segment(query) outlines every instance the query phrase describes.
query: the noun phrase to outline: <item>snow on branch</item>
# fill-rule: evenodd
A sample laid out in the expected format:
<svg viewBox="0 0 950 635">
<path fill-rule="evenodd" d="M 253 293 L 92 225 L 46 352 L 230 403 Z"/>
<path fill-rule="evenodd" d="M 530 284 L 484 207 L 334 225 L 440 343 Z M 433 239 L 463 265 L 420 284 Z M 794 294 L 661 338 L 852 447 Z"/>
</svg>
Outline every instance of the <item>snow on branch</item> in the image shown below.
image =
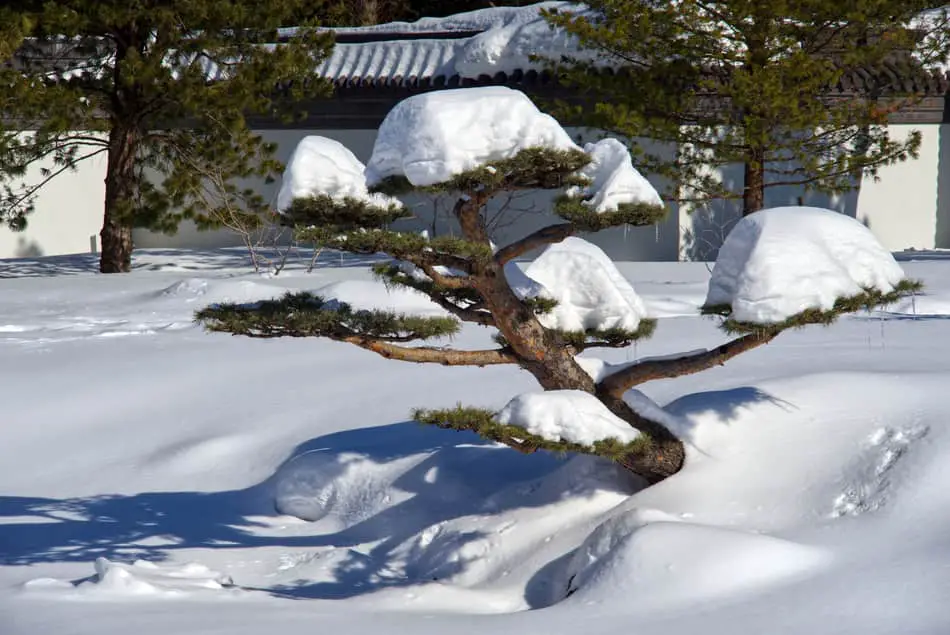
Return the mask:
<svg viewBox="0 0 950 635">
<path fill-rule="evenodd" d="M 536 433 L 525 429 L 523 421 L 511 422 L 508 415 L 503 421 L 499 418 L 501 414 L 489 410 L 458 405 L 454 408 L 437 410 L 417 409 L 411 415 L 413 419 L 423 424 L 458 431 L 471 431 L 484 438 L 504 444 L 522 453 L 531 453 L 541 450 L 563 453 L 570 452 L 600 456 L 618 462 L 624 461 L 629 455 L 642 452 L 651 445 L 649 437 L 639 434 L 619 418 L 618 435 L 585 442 L 571 441 L 540 430 Z M 620 431 L 627 433 L 620 439 Z M 589 420 L 583 418 L 581 425 Z M 611 414 L 604 408 L 605 415 Z M 592 399 L 597 400 L 592 396 L 586 395 Z"/>
<path fill-rule="evenodd" d="M 554 118 L 541 112 L 524 93 L 502 86 L 479 87 L 428 92 L 410 97 L 400 102 L 389 112 L 380 126 L 372 155 L 366 167 L 367 182 L 371 187 L 390 177 L 403 177 L 416 188 L 446 183 L 458 175 L 477 170 L 483 166 L 512 158 L 529 148 L 582 152 Z M 584 165 L 590 160 L 585 155 Z"/>
<path fill-rule="evenodd" d="M 760 333 L 818 324 L 829 324 L 843 314 L 886 305 L 920 289 L 919 283 L 906 279 L 903 271 L 892 255 L 860 221 L 831 210 L 807 207 L 784 207 L 759 211 L 744 218 L 735 225 L 720 250 L 710 281 L 703 313 L 723 316 L 725 331 L 732 333 Z"/>
<path fill-rule="evenodd" d="M 850 296 L 836 299 L 830 310 L 812 307 L 777 322 L 765 323 L 738 320 L 732 317 L 732 307 L 727 304 L 717 305 L 708 305 L 701 308 L 704 315 L 718 315 L 726 318 L 720 326 L 729 334 L 757 334 L 761 335 L 815 324 L 830 325 L 843 315 L 864 310 L 868 311 L 892 304 L 907 296 L 912 295 L 922 290 L 922 284 L 917 280 L 904 279 L 895 284 L 891 291 L 886 292 L 872 288 L 866 288 L 860 293 Z"/>
</svg>

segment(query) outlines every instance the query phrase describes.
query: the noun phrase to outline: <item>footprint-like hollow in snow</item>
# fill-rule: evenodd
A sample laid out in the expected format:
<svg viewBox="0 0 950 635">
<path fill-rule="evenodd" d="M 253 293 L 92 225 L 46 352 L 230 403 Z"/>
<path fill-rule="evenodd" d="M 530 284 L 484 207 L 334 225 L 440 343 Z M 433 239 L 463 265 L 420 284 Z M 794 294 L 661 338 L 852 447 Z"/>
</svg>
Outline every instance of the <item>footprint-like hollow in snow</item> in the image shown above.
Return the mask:
<svg viewBox="0 0 950 635">
<path fill-rule="evenodd" d="M 880 509 L 887 503 L 893 486 L 894 470 L 913 442 L 925 436 L 929 430 L 925 425 L 900 429 L 884 427 L 876 431 L 868 438 L 866 449 L 855 464 L 850 481 L 834 501 L 831 517 L 855 516 Z"/>
</svg>

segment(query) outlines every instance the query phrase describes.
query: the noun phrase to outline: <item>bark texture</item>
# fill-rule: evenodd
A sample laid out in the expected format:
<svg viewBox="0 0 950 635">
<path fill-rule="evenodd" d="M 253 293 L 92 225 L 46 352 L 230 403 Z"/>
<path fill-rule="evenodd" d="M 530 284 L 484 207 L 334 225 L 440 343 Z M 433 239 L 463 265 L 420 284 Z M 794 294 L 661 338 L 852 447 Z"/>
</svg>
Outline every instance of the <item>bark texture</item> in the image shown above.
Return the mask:
<svg viewBox="0 0 950 635">
<path fill-rule="evenodd" d="M 744 167 L 743 216 L 746 216 L 764 208 L 765 190 L 765 152 L 759 148 L 749 148 L 748 157 Z"/>
<path fill-rule="evenodd" d="M 107 174 L 105 180 L 104 221 L 100 234 L 101 244 L 100 269 L 101 273 L 124 273 L 131 271 L 131 258 L 133 246 L 132 236 L 134 199 L 136 188 L 135 161 L 136 147 L 140 137 L 133 128 L 114 127 L 110 133 Z"/>
</svg>

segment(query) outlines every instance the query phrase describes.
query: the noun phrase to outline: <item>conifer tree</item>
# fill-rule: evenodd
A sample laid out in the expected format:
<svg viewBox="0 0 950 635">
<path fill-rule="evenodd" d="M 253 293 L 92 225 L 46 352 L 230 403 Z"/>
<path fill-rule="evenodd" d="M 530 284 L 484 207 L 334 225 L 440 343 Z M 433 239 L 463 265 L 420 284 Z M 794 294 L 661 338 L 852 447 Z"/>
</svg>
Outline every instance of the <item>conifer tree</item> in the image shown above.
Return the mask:
<svg viewBox="0 0 950 635">
<path fill-rule="evenodd" d="M 573 116 L 594 127 L 631 138 L 648 138 L 676 147 L 676 159 L 637 147 L 643 171 L 667 176 L 678 191 L 668 193 L 670 199 L 700 204 L 713 199 L 741 199 L 744 215 L 762 208 L 768 187 L 791 186 L 829 194 L 843 193 L 857 186 L 857 176 L 876 176 L 880 167 L 917 157 L 921 139 L 917 131 L 898 140 L 886 127 L 889 116 L 923 97 L 912 78 L 932 81 L 935 67 L 947 60 L 948 24 L 946 12 L 932 11 L 920 20 L 922 11 L 943 5 L 929 0 L 774 0 L 684 0 L 680 2 L 643 2 L 639 0 L 592 0 L 581 13 L 544 11 L 549 22 L 577 36 L 582 49 L 595 55 L 562 60 L 559 71 L 567 84 L 590 91 L 595 107 L 574 108 Z M 714 171 L 736 163 L 745 167 L 740 185 L 721 182 Z M 604 64 L 615 72 L 602 72 Z"/>
<path fill-rule="evenodd" d="M 27 0 L 7 3 L 3 10 L 4 65 L 0 77 L 5 87 L 0 99 L 6 128 L 0 139 L 0 177 L 7 183 L 0 204 L 0 218 L 13 228 L 23 228 L 36 196 L 45 184 L 93 157 L 106 157 L 104 218 L 101 233 L 100 271 L 107 273 L 130 271 L 133 227 L 172 232 L 183 218 L 207 221 L 208 202 L 201 176 L 209 165 L 229 184 L 221 195 L 238 198 L 249 214 L 266 209 L 265 200 L 234 185 L 235 178 L 274 178 L 281 166 L 273 157 L 274 147 L 249 130 L 247 115 L 293 116 L 299 104 L 329 89 L 312 71 L 333 44 L 328 34 L 319 32 L 311 16 L 322 3 L 309 0 L 223 0 L 205 3 L 191 0 L 80 0 L 42 2 Z M 29 166 L 44 161 L 39 180 L 19 186 Z M 282 33 L 283 43 L 276 47 L 279 27 L 298 27 Z"/>
<path fill-rule="evenodd" d="M 456 200 L 453 213 L 461 235 L 432 237 L 390 228 L 392 223 L 410 214 L 401 204 L 318 192 L 295 199 L 286 212 L 301 240 L 351 254 L 387 254 L 396 260 L 376 265 L 375 274 L 388 284 L 418 290 L 447 312 L 445 317 L 423 317 L 378 310 L 357 310 L 333 299 L 297 292 L 278 299 L 251 304 L 219 304 L 200 310 L 195 318 L 209 330 L 257 338 L 321 337 L 352 344 L 392 360 L 449 366 L 514 364 L 531 373 L 544 390 L 577 390 L 594 396 L 609 410 L 641 433 L 633 442 L 624 444 L 608 438 L 586 446 L 566 439 L 550 440 L 497 420 L 493 412 L 475 408 L 415 411 L 414 416 L 420 422 L 445 428 L 468 430 L 526 453 L 542 450 L 579 452 L 606 457 L 653 483 L 679 471 L 685 456 L 681 440 L 662 423 L 633 410 L 623 399 L 624 393 L 643 382 L 687 375 L 720 365 L 738 355 L 768 343 L 785 330 L 812 324 L 828 324 L 844 313 L 889 303 L 917 288 L 906 281 L 885 292 L 869 289 L 850 297 L 841 297 L 829 310 L 809 309 L 776 323 L 749 323 L 735 319 L 729 306 L 705 307 L 734 339 L 712 349 L 621 365 L 596 381 L 576 360 L 581 352 L 598 348 L 623 348 L 654 333 L 655 321 L 643 319 L 633 331 L 620 328 L 561 329 L 542 319 L 558 305 L 551 297 L 517 291 L 508 271 L 514 260 L 574 235 L 623 225 L 640 226 L 655 224 L 665 215 L 664 205 L 646 198 L 632 198 L 599 210 L 588 167 L 594 154 L 578 148 L 527 147 L 511 155 L 506 141 L 497 155 L 435 183 L 413 187 L 404 175 L 381 179 L 371 188 L 386 194 L 414 192 L 452 194 Z M 517 190 L 560 190 L 551 210 L 562 219 L 500 248 L 491 244 L 485 223 L 492 198 Z M 456 335 L 463 322 L 495 329 L 497 346 L 479 351 L 429 345 L 406 345 Z M 483 145 L 490 133 L 465 122 L 465 130 L 443 134 L 444 145 L 472 143 L 458 137 L 469 135 Z M 438 112 L 406 108 L 390 121 L 394 128 L 404 126 L 407 112 L 426 122 Z M 433 156 L 433 135 L 402 130 L 402 137 L 427 148 L 426 156 Z M 510 109 L 482 101 L 471 106 L 508 118 Z M 472 121 L 471 112 L 452 118 L 442 113 L 442 121 Z M 611 182 L 623 182 L 622 173 L 613 171 Z M 391 147 L 379 152 L 393 154 Z"/>
</svg>

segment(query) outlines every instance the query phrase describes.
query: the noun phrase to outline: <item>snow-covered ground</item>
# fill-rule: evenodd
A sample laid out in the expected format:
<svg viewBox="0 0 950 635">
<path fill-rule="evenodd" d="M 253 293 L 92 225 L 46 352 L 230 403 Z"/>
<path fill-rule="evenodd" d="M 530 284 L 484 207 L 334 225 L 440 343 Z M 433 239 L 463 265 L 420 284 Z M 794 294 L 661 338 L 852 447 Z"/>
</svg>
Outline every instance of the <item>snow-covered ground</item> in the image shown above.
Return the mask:
<svg viewBox="0 0 950 635">
<path fill-rule="evenodd" d="M 945 600 L 950 583 L 950 444 L 945 415 L 950 372 L 950 255 L 936 254 L 901 263 L 907 275 L 925 282 L 926 293 L 876 314 L 851 316 L 832 326 L 785 333 L 773 343 L 699 375 L 644 385 L 631 399 L 656 401 L 687 435 L 691 458 L 682 473 L 646 491 L 608 465 L 585 457 L 524 456 L 465 434 L 422 427 L 407 420 L 410 408 L 464 404 L 500 408 L 516 394 L 537 390 L 529 374 L 507 367 L 449 369 L 388 361 L 352 346 L 321 340 L 257 340 L 205 334 L 191 322 L 193 310 L 221 300 L 258 300 L 292 289 L 307 289 L 360 306 L 439 313 L 425 298 L 375 283 L 365 261 L 326 254 L 313 274 L 304 273 L 306 258 L 275 278 L 253 275 L 240 251 L 196 252 L 142 251 L 128 276 L 97 276 L 93 256 L 0 262 L 0 626 L 2 635 L 78 634 L 263 633 L 575 633 L 936 634 L 950 632 Z M 655 337 L 628 349 L 605 351 L 602 358 L 614 363 L 707 347 L 724 341 L 713 320 L 697 317 L 711 275 L 703 263 L 620 263 L 619 268 L 659 324 Z M 490 344 L 490 331 L 467 325 L 452 345 L 479 348 Z"/>
</svg>

